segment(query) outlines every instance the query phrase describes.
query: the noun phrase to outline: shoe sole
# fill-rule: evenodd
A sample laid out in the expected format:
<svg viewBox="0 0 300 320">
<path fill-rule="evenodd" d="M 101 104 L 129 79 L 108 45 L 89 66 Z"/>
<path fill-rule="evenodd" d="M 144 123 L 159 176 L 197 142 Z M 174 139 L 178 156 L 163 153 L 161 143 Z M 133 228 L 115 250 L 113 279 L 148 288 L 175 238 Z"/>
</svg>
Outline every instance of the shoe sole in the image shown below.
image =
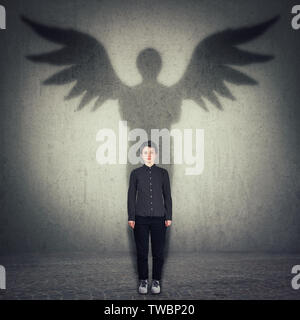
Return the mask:
<svg viewBox="0 0 300 320">
<path fill-rule="evenodd" d="M 139 294 L 144 295 L 148 294 L 148 292 L 142 293 L 138 291 Z"/>
<path fill-rule="evenodd" d="M 156 295 L 161 293 L 161 291 L 157 293 L 156 292 L 152 292 L 151 290 L 151 294 Z"/>
<path fill-rule="evenodd" d="M 139 290 L 138 288 L 138 293 L 142 295 L 144 295 L 148 294 L 149 290 L 149 288 L 146 289 L 148 290 L 144 293 L 139 291 Z"/>
</svg>

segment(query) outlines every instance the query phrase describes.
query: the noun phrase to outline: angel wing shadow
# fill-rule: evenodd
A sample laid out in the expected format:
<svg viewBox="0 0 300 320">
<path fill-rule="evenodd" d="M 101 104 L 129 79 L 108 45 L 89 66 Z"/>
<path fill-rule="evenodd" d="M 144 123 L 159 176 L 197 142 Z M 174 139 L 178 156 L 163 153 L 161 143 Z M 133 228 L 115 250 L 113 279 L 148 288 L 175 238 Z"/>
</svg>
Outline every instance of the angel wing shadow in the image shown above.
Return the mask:
<svg viewBox="0 0 300 320">
<path fill-rule="evenodd" d="M 30 61 L 65 67 L 44 81 L 44 85 L 63 85 L 72 82 L 76 82 L 72 89 L 64 99 L 68 100 L 76 97 L 83 96 L 76 110 L 80 110 L 96 98 L 92 111 L 94 111 L 108 99 L 119 99 L 119 109 L 122 120 L 127 120 L 129 128 L 143 128 L 149 135 L 152 128 L 160 129 L 165 128 L 169 130 L 173 124 L 180 120 L 182 99 L 193 99 L 203 110 L 208 111 L 204 98 L 211 102 L 218 110 L 224 110 L 217 96 L 222 96 L 232 100 L 236 100 L 225 83 L 237 85 L 258 85 L 257 81 L 246 74 L 233 68 L 233 66 L 245 66 L 255 63 L 263 63 L 275 58 L 271 55 L 254 53 L 238 48 L 238 45 L 246 43 L 259 37 L 279 19 L 279 15 L 259 24 L 221 31 L 208 36 L 195 47 L 189 64 L 183 76 L 177 83 L 170 87 L 164 86 L 156 80 L 162 66 L 162 61 L 159 52 L 152 48 L 147 48 L 140 52 L 137 58 L 137 67 L 143 78 L 142 84 L 132 87 L 125 85 L 118 77 L 111 63 L 108 55 L 103 45 L 95 38 L 85 33 L 68 28 L 62 28 L 41 24 L 21 15 L 22 21 L 35 31 L 40 36 L 63 47 L 49 52 L 26 56 Z M 170 165 L 171 175 L 172 180 L 172 167 Z"/>
<path fill-rule="evenodd" d="M 75 30 L 44 25 L 21 15 L 21 20 L 39 35 L 45 39 L 62 46 L 54 51 L 26 56 L 30 61 L 65 67 L 63 69 L 44 81 L 44 85 L 62 85 L 76 81 L 74 86 L 65 98 L 66 100 L 77 97 L 83 96 L 76 110 L 80 110 L 96 98 L 92 111 L 94 111 L 108 99 L 119 99 L 121 119 L 128 121 L 129 128 L 144 128 L 149 136 L 151 128 L 161 129 L 166 127 L 169 131 L 171 126 L 180 119 L 182 99 L 193 99 L 203 110 L 208 111 L 205 98 L 220 110 L 224 110 L 217 95 L 236 100 L 227 86 L 226 82 L 236 85 L 258 85 L 257 81 L 246 74 L 233 68 L 233 66 L 245 66 L 255 63 L 262 63 L 274 59 L 272 55 L 254 53 L 238 48 L 238 45 L 246 43 L 259 37 L 279 19 L 278 15 L 266 21 L 255 25 L 221 31 L 208 36 L 198 44 L 194 50 L 189 64 L 183 76 L 177 83 L 170 87 L 165 86 L 156 81 L 162 66 L 162 61 L 159 52 L 152 48 L 147 48 L 140 52 L 137 59 L 137 67 L 143 78 L 142 84 L 132 87 L 125 85 L 116 74 L 104 46 L 95 38 L 87 34 Z M 160 164 L 169 171 L 171 183 L 173 175 L 173 166 Z M 130 163 L 127 167 L 127 182 L 131 171 L 134 167 Z M 173 150 L 171 146 L 171 164 L 173 157 Z M 131 250 L 134 251 L 134 244 Z"/>
<path fill-rule="evenodd" d="M 161 68 L 161 56 L 154 48 L 147 48 L 140 53 L 137 59 L 137 66 L 143 78 L 143 88 L 152 92 L 156 89 L 164 89 L 164 94 L 175 94 L 178 99 L 193 99 L 204 109 L 208 111 L 203 98 L 207 99 L 220 110 L 223 108 L 218 99 L 217 94 L 235 101 L 235 99 L 224 82 L 240 85 L 256 85 L 257 81 L 243 73 L 232 68 L 231 66 L 242 66 L 269 61 L 273 59 L 272 55 L 253 53 L 238 48 L 237 46 L 248 42 L 260 36 L 279 19 L 279 14 L 268 21 L 252 26 L 235 29 L 228 29 L 213 34 L 200 41 L 194 50 L 189 64 L 182 78 L 173 87 L 165 87 L 155 81 Z M 78 111 L 88 104 L 94 98 L 98 97 L 92 110 L 94 111 L 104 102 L 108 99 L 114 99 L 125 100 L 127 91 L 132 90 L 132 95 L 140 96 L 141 86 L 130 87 L 125 85 L 116 74 L 104 46 L 95 38 L 87 34 L 75 30 L 43 25 L 21 15 L 22 21 L 28 25 L 40 36 L 52 42 L 62 45 L 60 49 L 50 52 L 26 56 L 31 61 L 67 67 L 42 82 L 46 85 L 62 85 L 76 81 L 75 85 L 64 100 L 83 96 L 77 109 Z M 139 100 L 139 104 L 132 114 L 140 110 L 145 111 L 149 107 Z M 158 102 L 154 111 L 159 115 L 162 111 Z M 143 92 L 143 97 L 148 95 Z"/>
</svg>

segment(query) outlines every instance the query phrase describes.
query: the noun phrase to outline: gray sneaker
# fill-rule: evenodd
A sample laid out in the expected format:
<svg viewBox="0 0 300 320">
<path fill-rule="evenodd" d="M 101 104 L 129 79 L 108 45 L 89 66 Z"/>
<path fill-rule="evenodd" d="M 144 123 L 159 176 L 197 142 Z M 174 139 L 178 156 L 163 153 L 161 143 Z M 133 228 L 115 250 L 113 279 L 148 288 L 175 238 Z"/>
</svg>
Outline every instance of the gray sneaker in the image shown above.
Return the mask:
<svg viewBox="0 0 300 320">
<path fill-rule="evenodd" d="M 140 280 L 139 291 L 140 294 L 147 294 L 148 292 L 148 281 L 147 279 L 145 280 Z"/>
<path fill-rule="evenodd" d="M 160 284 L 158 280 L 154 280 L 153 278 L 151 288 L 151 293 L 154 294 L 159 294 L 160 292 Z"/>
</svg>

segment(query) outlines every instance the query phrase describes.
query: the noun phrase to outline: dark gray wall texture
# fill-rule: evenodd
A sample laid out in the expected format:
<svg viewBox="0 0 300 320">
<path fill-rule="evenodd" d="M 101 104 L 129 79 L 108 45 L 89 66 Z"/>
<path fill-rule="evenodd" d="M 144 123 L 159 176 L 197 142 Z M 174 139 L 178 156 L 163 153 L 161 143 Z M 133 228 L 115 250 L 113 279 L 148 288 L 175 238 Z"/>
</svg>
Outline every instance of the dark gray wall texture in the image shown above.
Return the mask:
<svg viewBox="0 0 300 320">
<path fill-rule="evenodd" d="M 132 168 L 126 164 L 100 165 L 96 160 L 96 153 L 100 144 L 95 137 L 101 128 L 110 128 L 118 132 L 119 120 L 128 120 L 131 129 L 140 119 L 134 108 L 140 107 L 146 116 L 148 108 L 157 105 L 161 113 L 154 113 L 157 125 L 181 129 L 204 129 L 204 170 L 201 175 L 185 175 L 185 164 L 170 167 L 173 204 L 173 223 L 168 232 L 168 250 L 173 251 L 273 251 L 284 252 L 299 251 L 300 246 L 299 109 L 300 31 L 293 30 L 291 25 L 293 1 L 240 1 L 226 0 L 182 1 L 50 0 L 1 1 L 7 12 L 7 29 L 0 31 L 0 63 L 1 127 L 0 254 L 81 250 L 105 252 L 134 250 L 132 230 L 127 226 L 127 202 L 128 174 Z M 20 19 L 21 15 L 46 25 L 72 29 L 91 35 L 104 46 L 117 77 L 132 89 L 143 81 L 136 62 L 139 54 L 145 48 L 154 48 L 161 58 L 161 68 L 158 79 L 160 85 L 151 91 L 144 85 L 138 95 L 126 95 L 119 99 L 112 89 L 101 89 L 101 104 L 92 112 L 94 99 L 89 100 L 80 111 L 74 112 L 81 100 L 83 94 L 69 100 L 64 99 L 76 82 L 46 85 L 42 83 L 65 66 L 29 60 L 26 56 L 59 50 L 62 45 L 45 40 Z M 244 50 L 275 57 L 262 63 L 238 63 L 233 67 L 256 80 L 257 85 L 241 85 L 242 79 L 227 84 L 235 100 L 217 94 L 223 109 L 216 107 L 215 101 L 204 96 L 207 112 L 200 104 L 200 98 L 196 96 L 186 98 L 170 96 L 170 100 L 161 101 L 162 93 L 180 80 L 190 62 L 194 48 L 207 36 L 225 29 L 256 25 L 279 14 L 281 18 L 261 35 L 239 46 Z M 104 80 L 98 69 L 85 69 L 84 81 L 95 87 L 95 82 Z M 198 78 L 204 94 L 209 88 L 209 81 L 216 73 L 205 73 Z M 83 40 L 81 46 L 73 52 L 82 58 L 91 51 Z M 169 120 L 163 109 L 176 106 L 177 115 Z M 213 45 L 202 59 L 207 59 L 223 46 Z"/>
</svg>

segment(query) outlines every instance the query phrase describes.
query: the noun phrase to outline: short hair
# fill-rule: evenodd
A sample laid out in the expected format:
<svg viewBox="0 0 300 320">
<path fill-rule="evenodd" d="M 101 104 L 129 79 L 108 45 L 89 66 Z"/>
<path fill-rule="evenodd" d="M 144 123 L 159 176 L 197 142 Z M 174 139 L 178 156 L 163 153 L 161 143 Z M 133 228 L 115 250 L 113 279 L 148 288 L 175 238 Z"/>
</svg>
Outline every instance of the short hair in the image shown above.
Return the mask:
<svg viewBox="0 0 300 320">
<path fill-rule="evenodd" d="M 149 147 L 154 148 L 156 153 L 158 153 L 158 149 L 156 144 L 153 141 L 149 140 L 147 141 L 146 141 L 143 143 L 142 144 L 140 147 L 140 154 L 142 154 L 144 148 L 148 146 Z"/>
</svg>

